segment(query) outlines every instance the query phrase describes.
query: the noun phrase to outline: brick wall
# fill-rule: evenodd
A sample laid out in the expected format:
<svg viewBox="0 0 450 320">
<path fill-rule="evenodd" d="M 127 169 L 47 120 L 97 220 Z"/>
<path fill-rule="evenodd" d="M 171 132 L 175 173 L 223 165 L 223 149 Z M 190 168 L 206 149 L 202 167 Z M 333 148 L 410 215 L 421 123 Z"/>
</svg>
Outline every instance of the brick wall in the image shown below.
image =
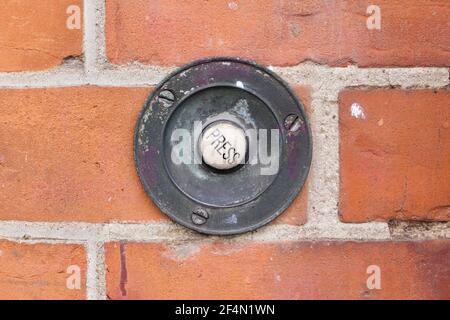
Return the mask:
<svg viewBox="0 0 450 320">
<path fill-rule="evenodd" d="M 449 80 L 450 52 L 450 4 L 449 0 L 267 1 L 218 0 L 204 1 L 172 0 L 73 0 L 5 1 L 0 6 L 0 209 L 0 298 L 42 299 L 213 298 L 283 298 L 287 299 L 332 298 L 379 299 L 387 298 L 450 299 L 450 107 Z M 132 140 L 136 118 L 151 89 L 174 68 L 195 59 L 216 55 L 232 55 L 251 59 L 270 67 L 292 85 L 308 108 L 314 140 L 313 163 L 307 185 L 289 209 L 276 221 L 253 233 L 231 237 L 205 237 L 171 223 L 147 197 L 140 184 L 133 163 Z"/>
</svg>

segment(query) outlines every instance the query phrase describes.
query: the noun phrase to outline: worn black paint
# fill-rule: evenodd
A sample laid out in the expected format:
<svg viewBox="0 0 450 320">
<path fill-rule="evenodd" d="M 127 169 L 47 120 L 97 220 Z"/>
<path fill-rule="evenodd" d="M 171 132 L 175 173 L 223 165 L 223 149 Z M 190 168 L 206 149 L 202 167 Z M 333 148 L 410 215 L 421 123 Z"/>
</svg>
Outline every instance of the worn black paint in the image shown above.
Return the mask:
<svg viewBox="0 0 450 320">
<path fill-rule="evenodd" d="M 253 230 L 266 224 L 283 212 L 296 196 L 304 184 L 311 164 L 312 146 L 310 128 L 302 104 L 284 82 L 272 72 L 254 63 L 235 58 L 214 58 L 195 62 L 181 68 L 162 81 L 146 102 L 137 123 L 135 135 L 134 151 L 137 170 L 146 191 L 161 210 L 178 223 L 202 233 L 221 235 L 236 234 Z M 200 120 L 207 124 L 217 118 L 213 117 L 231 117 L 246 129 L 279 129 L 281 151 L 280 168 L 276 176 L 263 176 L 259 174 L 261 165 L 244 165 L 238 170 L 224 174 L 213 171 L 201 164 L 175 165 L 169 160 L 172 145 L 171 134 L 177 128 L 192 128 L 194 121 Z M 200 208 L 208 213 L 208 220 L 200 225 L 193 223 L 192 213 Z M 294 131 L 285 128 L 285 118 L 293 114 L 298 116 L 298 120 L 301 126 Z M 160 94 L 168 89 L 174 96 L 173 104 L 161 99 Z M 244 104 L 242 111 L 239 103 Z"/>
</svg>

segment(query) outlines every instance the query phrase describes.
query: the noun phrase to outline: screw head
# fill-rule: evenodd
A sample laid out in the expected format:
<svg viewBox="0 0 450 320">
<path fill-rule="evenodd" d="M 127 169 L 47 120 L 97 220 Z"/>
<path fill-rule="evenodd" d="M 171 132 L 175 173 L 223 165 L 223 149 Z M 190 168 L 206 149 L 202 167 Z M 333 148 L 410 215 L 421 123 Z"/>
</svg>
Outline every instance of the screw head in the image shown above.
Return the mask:
<svg viewBox="0 0 450 320">
<path fill-rule="evenodd" d="M 209 216 L 208 212 L 204 209 L 203 208 L 199 208 L 194 210 L 191 217 L 194 224 L 197 225 L 202 225 L 206 223 L 209 217 Z"/>
<path fill-rule="evenodd" d="M 285 118 L 284 125 L 285 129 L 291 132 L 297 132 L 301 128 L 303 124 L 303 120 L 301 120 L 299 116 L 295 114 L 290 114 Z"/>
<path fill-rule="evenodd" d="M 175 100 L 175 96 L 172 91 L 166 89 L 161 91 L 158 96 L 158 100 L 163 106 L 164 107 L 168 108 L 172 106 L 174 104 Z"/>
</svg>

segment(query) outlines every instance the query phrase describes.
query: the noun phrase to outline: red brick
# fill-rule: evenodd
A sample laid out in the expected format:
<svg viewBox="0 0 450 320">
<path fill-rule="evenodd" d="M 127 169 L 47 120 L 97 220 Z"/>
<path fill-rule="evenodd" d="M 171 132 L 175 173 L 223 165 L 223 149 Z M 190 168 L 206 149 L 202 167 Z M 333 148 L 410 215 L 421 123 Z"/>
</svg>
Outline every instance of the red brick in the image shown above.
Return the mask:
<svg viewBox="0 0 450 320">
<path fill-rule="evenodd" d="M 448 90 L 435 91 L 429 90 L 408 90 L 351 90 L 342 92 L 340 96 L 340 217 L 347 222 L 359 222 L 375 220 L 450 220 L 450 128 L 450 95 Z M 354 102 L 360 106 L 365 115 L 364 119 L 353 117 L 350 110 Z"/>
<path fill-rule="evenodd" d="M 430 241 L 428 242 L 371 242 L 367 243 L 347 242 L 303 242 L 232 244 L 217 243 L 189 244 L 185 247 L 171 248 L 163 244 L 128 243 L 124 244 L 112 243 L 107 245 L 106 251 L 107 273 L 107 294 L 110 299 L 406 299 L 450 299 L 448 262 L 450 258 L 450 241 Z M 381 289 L 367 289 L 367 268 L 372 265 L 379 266 L 381 271 Z"/>
<path fill-rule="evenodd" d="M 450 2 L 446 0 L 428 1 L 380 0 L 375 3 L 381 8 L 381 30 L 368 30 L 366 23 L 369 15 L 366 11 L 371 2 L 350 0 L 340 1 L 311 0 L 303 1 L 287 0 L 218 1 L 142 0 L 112 0 L 106 2 L 106 22 L 107 56 L 113 64 L 124 64 L 135 61 L 159 65 L 179 65 L 205 56 L 232 55 L 253 59 L 261 63 L 275 65 L 294 65 L 306 60 L 310 60 L 331 65 L 343 65 L 355 63 L 361 66 L 448 66 L 450 59 Z"/>
<path fill-rule="evenodd" d="M 120 220 L 131 221 L 160 220 L 165 218 L 145 193 L 137 176 L 133 156 L 133 141 L 134 127 L 139 113 L 151 89 L 145 88 L 113 88 L 80 87 L 76 88 L 0 90 L 0 138 L 4 143 L 0 147 L 0 220 L 53 221 L 75 221 L 104 222 Z M 302 193 L 276 223 L 303 224 L 306 220 L 307 198 L 308 190 L 306 186 Z M 304 102 L 305 106 L 309 106 L 309 88 L 299 88 L 297 90 Z"/>
<path fill-rule="evenodd" d="M 69 16 L 66 11 L 70 5 L 77 5 L 83 11 L 83 0 L 42 0 L 31 3 L 27 0 L 2 0 L 0 6 L 0 44 L 0 71 L 7 72 L 15 71 L 40 70 L 51 68 L 61 64 L 66 57 L 81 55 L 83 33 L 82 29 L 68 29 L 66 23 Z"/>
<path fill-rule="evenodd" d="M 50 300 L 59 299 L 85 299 L 86 295 L 86 259 L 84 247 L 77 245 L 55 244 L 22 244 L 6 241 L 0 241 L 0 299 L 22 300 L 39 299 L 46 299 Z M 81 272 L 81 285 L 80 289 L 75 288 L 71 289 L 67 285 L 67 281 L 72 284 L 70 277 L 77 274 L 69 268 L 72 266 L 78 267 Z"/>
<path fill-rule="evenodd" d="M 101 222 L 119 220 L 135 221 L 152 220 L 161 220 L 163 216 L 143 190 L 135 169 L 133 157 L 133 139 L 134 129 L 138 115 L 151 89 L 145 88 L 115 88 L 80 87 L 74 88 L 7 90 L 0 91 L 0 158 L 0 220 L 52 221 L 78 221 Z"/>
</svg>

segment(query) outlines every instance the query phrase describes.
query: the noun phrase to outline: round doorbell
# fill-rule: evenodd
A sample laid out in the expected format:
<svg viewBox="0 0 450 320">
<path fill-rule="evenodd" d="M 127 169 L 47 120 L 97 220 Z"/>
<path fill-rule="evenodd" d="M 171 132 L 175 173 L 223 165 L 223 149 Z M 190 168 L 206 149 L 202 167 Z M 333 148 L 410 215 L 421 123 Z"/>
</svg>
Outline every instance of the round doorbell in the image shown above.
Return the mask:
<svg viewBox="0 0 450 320">
<path fill-rule="evenodd" d="M 213 58 L 192 63 L 177 70 L 160 83 L 144 105 L 136 126 L 134 146 L 134 154 L 138 174 L 146 191 L 160 209 L 172 219 L 186 227 L 205 234 L 228 235 L 252 231 L 270 222 L 282 213 L 299 193 L 305 183 L 311 163 L 312 149 L 312 139 L 308 120 L 301 102 L 284 82 L 272 72 L 254 63 L 235 58 Z"/>
</svg>

